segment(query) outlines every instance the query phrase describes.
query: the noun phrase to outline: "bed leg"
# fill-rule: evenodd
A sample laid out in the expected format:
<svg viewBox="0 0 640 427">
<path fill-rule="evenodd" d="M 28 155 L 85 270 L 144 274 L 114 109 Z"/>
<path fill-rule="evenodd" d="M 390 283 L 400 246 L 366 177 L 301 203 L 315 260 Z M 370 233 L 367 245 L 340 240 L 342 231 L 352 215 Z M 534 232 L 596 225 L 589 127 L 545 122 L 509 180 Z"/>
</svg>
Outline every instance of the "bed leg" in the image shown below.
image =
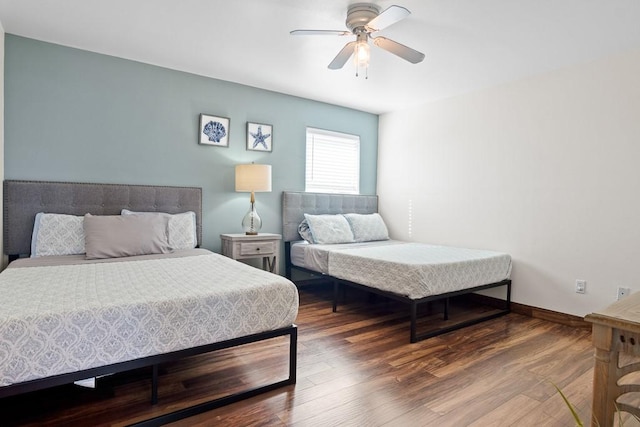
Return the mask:
<svg viewBox="0 0 640 427">
<path fill-rule="evenodd" d="M 290 335 L 289 363 L 289 375 L 288 384 L 295 384 L 297 380 L 297 326 L 292 331 Z"/>
<path fill-rule="evenodd" d="M 291 243 L 289 242 L 285 242 L 285 277 L 290 280 L 291 280 L 292 276 L 292 271 L 291 254 L 290 256 L 291 250 Z"/>
<path fill-rule="evenodd" d="M 333 305 L 332 310 L 334 313 L 337 312 L 338 297 L 339 291 L 339 284 L 337 280 L 334 280 L 334 286 Z"/>
<path fill-rule="evenodd" d="M 508 312 L 510 312 L 511 304 L 511 285 L 512 283 L 510 279 L 507 284 L 507 288 L 506 305 L 505 310 Z"/>
<path fill-rule="evenodd" d="M 157 404 L 158 400 L 158 366 L 159 365 L 155 364 L 152 367 L 152 381 L 151 400 L 151 404 L 153 405 Z"/>
<path fill-rule="evenodd" d="M 410 342 L 413 343 L 417 342 L 417 303 L 414 301 L 410 303 L 410 315 L 411 319 L 410 328 Z"/>
<path fill-rule="evenodd" d="M 449 320 L 449 312 L 450 302 L 450 298 L 446 297 L 444 303 L 444 320 Z"/>
</svg>

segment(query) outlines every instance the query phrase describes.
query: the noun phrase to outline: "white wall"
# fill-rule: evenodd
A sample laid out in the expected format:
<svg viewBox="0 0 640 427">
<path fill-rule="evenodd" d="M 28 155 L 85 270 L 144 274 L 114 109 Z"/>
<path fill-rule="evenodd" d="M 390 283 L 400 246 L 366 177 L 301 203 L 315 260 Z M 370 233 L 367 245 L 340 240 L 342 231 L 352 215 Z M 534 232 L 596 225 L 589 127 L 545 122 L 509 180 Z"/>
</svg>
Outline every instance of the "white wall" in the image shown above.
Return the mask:
<svg viewBox="0 0 640 427">
<path fill-rule="evenodd" d="M 640 54 L 638 50 L 591 63 L 564 69 L 467 95 L 431 103 L 414 109 L 381 115 L 379 133 L 378 186 L 381 212 L 389 224 L 392 237 L 439 244 L 491 249 L 510 253 L 513 258 L 513 301 L 529 305 L 581 316 L 614 302 L 618 286 L 630 287 L 633 292 L 640 292 L 640 169 Z M 575 279 L 587 279 L 587 294 L 575 294 Z"/>
</svg>

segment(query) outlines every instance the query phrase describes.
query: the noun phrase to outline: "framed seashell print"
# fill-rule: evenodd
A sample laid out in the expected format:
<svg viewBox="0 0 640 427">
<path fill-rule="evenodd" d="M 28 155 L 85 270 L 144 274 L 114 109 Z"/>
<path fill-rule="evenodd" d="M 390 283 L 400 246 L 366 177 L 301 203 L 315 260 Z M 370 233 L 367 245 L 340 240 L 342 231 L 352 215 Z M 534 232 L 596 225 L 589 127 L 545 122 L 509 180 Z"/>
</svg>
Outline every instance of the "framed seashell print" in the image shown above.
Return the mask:
<svg viewBox="0 0 640 427">
<path fill-rule="evenodd" d="M 209 145 L 225 147 L 229 147 L 229 133 L 230 119 L 228 118 L 221 117 L 204 114 L 200 114 L 199 139 L 199 143 L 205 145 Z"/>
</svg>

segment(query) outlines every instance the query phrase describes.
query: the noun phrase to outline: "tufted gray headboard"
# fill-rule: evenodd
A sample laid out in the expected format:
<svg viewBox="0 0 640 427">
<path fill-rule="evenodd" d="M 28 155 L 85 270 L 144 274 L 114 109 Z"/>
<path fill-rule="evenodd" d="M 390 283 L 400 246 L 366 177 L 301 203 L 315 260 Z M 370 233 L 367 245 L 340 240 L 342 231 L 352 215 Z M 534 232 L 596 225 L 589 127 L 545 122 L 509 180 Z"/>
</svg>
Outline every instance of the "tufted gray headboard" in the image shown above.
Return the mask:
<svg viewBox="0 0 640 427">
<path fill-rule="evenodd" d="M 39 212 L 81 215 L 88 213 L 99 215 L 118 215 L 123 208 L 135 211 L 178 213 L 188 211 L 196 212 L 198 245 L 202 245 L 202 189 L 197 187 L 179 187 L 86 183 L 5 180 L 3 197 L 4 207 L 4 250 L 6 255 L 18 255 L 29 254 L 35 215 Z"/>
<path fill-rule="evenodd" d="M 374 213 L 378 211 L 378 199 L 377 195 L 354 195 L 296 192 L 288 192 L 284 191 L 282 197 L 283 231 L 283 240 L 286 242 L 302 240 L 298 232 L 298 227 L 304 218 L 304 213 L 313 214 L 325 214 L 358 213 L 363 214 Z"/>
</svg>

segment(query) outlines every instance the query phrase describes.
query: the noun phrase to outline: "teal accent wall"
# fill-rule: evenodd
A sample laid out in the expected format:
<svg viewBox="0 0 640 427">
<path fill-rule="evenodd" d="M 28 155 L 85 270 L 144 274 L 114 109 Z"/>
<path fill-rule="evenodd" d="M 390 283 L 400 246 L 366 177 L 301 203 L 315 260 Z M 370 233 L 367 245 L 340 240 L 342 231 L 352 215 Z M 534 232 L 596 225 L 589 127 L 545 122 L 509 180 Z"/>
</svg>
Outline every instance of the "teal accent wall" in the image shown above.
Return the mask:
<svg viewBox="0 0 640 427">
<path fill-rule="evenodd" d="M 273 192 L 256 194 L 258 212 L 263 217 L 263 232 L 281 232 L 281 192 L 285 190 L 304 191 L 305 131 L 307 126 L 360 135 L 361 139 L 361 193 L 376 194 L 378 116 L 373 114 L 109 56 L 84 51 L 7 34 L 5 42 L 5 179 L 16 179 L 191 186 L 203 187 L 203 247 L 220 251 L 219 233 L 241 232 L 241 220 L 249 207 L 249 194 L 234 192 L 234 166 L 239 163 L 263 163 L 272 165 Z M 202 113 L 230 118 L 229 148 L 198 145 L 199 116 Z M 246 121 L 273 125 L 273 153 L 246 151 Z M 256 73 L 268 73 L 268 64 L 264 70 L 257 68 Z"/>
</svg>

